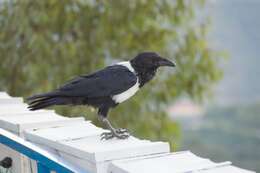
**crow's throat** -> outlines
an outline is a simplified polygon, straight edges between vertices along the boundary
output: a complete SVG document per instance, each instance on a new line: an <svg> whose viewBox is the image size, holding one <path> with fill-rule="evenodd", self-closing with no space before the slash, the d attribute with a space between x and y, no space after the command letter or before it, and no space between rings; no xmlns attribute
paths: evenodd
<svg viewBox="0 0 260 173"><path fill-rule="evenodd" d="M156 70L156 68L148 69L140 68L139 68L135 69L135 70L139 79L140 84L140 88L141 87L152 79L153 79L154 75L155 76L157 68Z"/></svg>

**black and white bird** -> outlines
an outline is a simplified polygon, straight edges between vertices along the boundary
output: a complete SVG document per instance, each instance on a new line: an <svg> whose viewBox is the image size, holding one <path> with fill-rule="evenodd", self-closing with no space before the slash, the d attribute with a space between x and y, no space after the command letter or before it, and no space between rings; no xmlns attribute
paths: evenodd
<svg viewBox="0 0 260 173"><path fill-rule="evenodd" d="M153 52L144 52L139 54L134 58L132 60L118 63L91 74L79 76L57 89L48 93L38 94L27 98L29 105L29 109L33 111L55 105L85 105L92 106L98 109L98 118L109 128L110 132L106 132L101 135L103 139L109 139L115 137L122 139L128 138L129 134L126 129L114 129L107 118L108 113L110 108L113 108L131 97L141 88L154 77L158 68L162 66L169 66L174 67L176 64L164 58Z"/></svg>

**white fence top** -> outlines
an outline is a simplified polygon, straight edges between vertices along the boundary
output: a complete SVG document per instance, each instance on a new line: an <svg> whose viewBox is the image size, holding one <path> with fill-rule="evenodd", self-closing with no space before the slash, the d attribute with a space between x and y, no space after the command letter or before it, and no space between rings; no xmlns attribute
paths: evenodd
<svg viewBox="0 0 260 173"><path fill-rule="evenodd" d="M218 172L229 173L248 173L253 171L245 170L231 165L231 162L227 162L215 163L208 159L199 157L188 151L170 153L169 144L166 142L152 142L148 140L142 140L132 136L128 139L124 140L113 139L109 140L100 140L100 134L106 130L95 126L89 121L85 121L84 118L70 118L61 116L52 111L47 110L31 112L26 107L27 105L23 103L21 98L14 98L3 92L0 92L0 134L2 129L9 131L18 136L24 139L31 145L35 145L43 151L52 156L59 159L68 163L81 170L93 173L142 173L146 172L153 173L195 172L212 173ZM1 146L0 144L0 160L1 158Z"/></svg>

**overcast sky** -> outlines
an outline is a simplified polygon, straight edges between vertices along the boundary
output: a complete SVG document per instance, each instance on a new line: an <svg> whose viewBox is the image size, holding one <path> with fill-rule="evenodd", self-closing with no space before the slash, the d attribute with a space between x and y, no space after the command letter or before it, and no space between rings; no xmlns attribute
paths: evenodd
<svg viewBox="0 0 260 173"><path fill-rule="evenodd" d="M206 11L210 14L212 23L210 35L210 44L219 50L226 50L230 56L227 64L225 64L225 76L218 86L216 92L217 96L216 97L219 102L226 102L230 103L241 102L251 102L260 101L260 0L211 0L211 2L207 8Z"/></svg>

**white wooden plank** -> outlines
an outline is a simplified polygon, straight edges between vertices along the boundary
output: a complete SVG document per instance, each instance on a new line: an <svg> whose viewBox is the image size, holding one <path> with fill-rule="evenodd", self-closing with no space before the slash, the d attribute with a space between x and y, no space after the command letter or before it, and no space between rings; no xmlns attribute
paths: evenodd
<svg viewBox="0 0 260 173"><path fill-rule="evenodd" d="M252 171L243 169L233 166L225 166L221 167L217 167L213 169L207 169L199 171L199 172L204 173L253 173L256 171Z"/></svg>
<svg viewBox="0 0 260 173"><path fill-rule="evenodd" d="M53 110L49 110L45 109L47 110L42 109L44 110L31 111L27 108L28 106L27 104L21 103L19 104L0 104L0 116L2 116L9 115L7 116L16 115L31 114L40 113L40 114L44 112L52 113L56 112Z"/></svg>
<svg viewBox="0 0 260 173"><path fill-rule="evenodd" d="M6 109L5 108L7 109L16 108L27 108L28 106L28 105L24 103L20 103L16 104L7 103L5 104L0 104L0 108L2 109Z"/></svg>
<svg viewBox="0 0 260 173"><path fill-rule="evenodd" d="M33 115L38 114L42 115L47 114L55 114L55 111L51 110L41 110L33 111L24 110L20 111L14 111L4 112L0 112L0 117L3 116L18 116Z"/></svg>
<svg viewBox="0 0 260 173"><path fill-rule="evenodd" d="M139 156L142 155L146 155L160 153L169 152L169 147L168 143L160 142L151 142L147 140L141 140L131 136L127 139L123 140L116 139L106 140L100 140L100 136L98 135L99 136L95 136L78 140L68 141L62 143L72 148L77 151L74 153L81 153L82 157L86 159L90 155L90 159L96 162L98 162L116 159L120 159Z"/></svg>
<svg viewBox="0 0 260 173"><path fill-rule="evenodd" d="M100 165L97 166L96 164L87 160L85 160L81 158L76 155L72 155L68 152L69 154L66 153L56 149L60 147L57 145L57 141L63 141L74 140L86 137L88 136L100 134L101 133L106 131L102 129L95 126L91 123L89 121L85 121L81 122L75 123L73 124L69 124L65 126L57 127L53 128L39 129L33 131L29 130L30 131L26 130L25 134L25 138L30 141L37 141L37 143L46 144L44 145L45 146L41 145L40 146L56 152L63 158L68 161L77 165L90 172L95 173L97 169ZM50 139L52 140L47 140Z"/></svg>
<svg viewBox="0 0 260 173"><path fill-rule="evenodd" d="M69 124L65 126L50 128L34 130L35 131L27 131L25 136L27 137L28 136L27 140L31 140L30 136L31 137L38 136L41 138L47 139L51 141L67 141L74 140L100 134L101 133L106 131L101 128L98 128L88 121L84 121L76 123L72 124Z"/></svg>
<svg viewBox="0 0 260 173"><path fill-rule="evenodd" d="M83 121L84 119L80 117L78 118L69 118L60 116L54 113L50 113L46 112L48 113L44 113L44 115L40 114L32 114L24 115L21 117L20 115L6 116L0 116L0 127L2 128L16 133L19 134L25 129L30 129L47 127L56 126L60 124L61 123L71 123L74 121Z"/></svg>
<svg viewBox="0 0 260 173"><path fill-rule="evenodd" d="M101 140L100 137L101 131L97 134L80 138L69 140L65 140L57 141L55 137L66 133L69 131L61 131L53 136L48 133L48 135L44 134L42 136L28 132L26 136L30 141L44 145L49 146L62 152L63 152L94 162L92 163L99 162L115 159L119 159L133 157L142 155L146 155L158 153L164 153L169 152L169 147L168 143L162 142L151 142L147 140L140 140L134 137L130 137L125 140L114 139L108 140ZM88 133L86 130L86 135ZM93 134L92 132L89 134ZM79 133L83 132L78 132Z"/></svg>
<svg viewBox="0 0 260 173"><path fill-rule="evenodd" d="M27 104L21 103L19 104L0 104L0 116L4 116L8 115L6 116L18 115L31 114L40 113L40 114L44 112L53 113L55 112L52 110L43 110L31 111L27 108L28 106Z"/></svg>
<svg viewBox="0 0 260 173"><path fill-rule="evenodd" d="M92 136L87 137L87 135L91 135L95 133L85 129L91 129L85 125L87 124L80 124L76 126L80 127L75 129L75 125L69 127L57 128L58 129L57 133L54 128L50 129L42 129L32 132L30 131L25 134L27 140L46 146L50 147L54 150L59 152L59 155L72 163L80 165L81 167L94 173L101 173L106 172L109 162L112 158L111 156L119 158L125 158L134 157L140 155L145 155L153 153L169 151L168 145L163 147L157 143L155 144L148 141L145 142L140 145L140 140L136 139L137 143L139 143L139 146L132 145L132 148L121 143L121 145L126 146L124 149L116 150L118 146L113 144L108 145L106 143L110 141L100 141L100 137L99 134L105 130L101 130L98 135ZM64 142L71 141L77 141L77 143L82 143L82 139L89 139L93 138L98 139L94 142L90 143L89 141L85 143L83 148L89 148L88 153L82 154L82 152L87 152L77 149L79 148L64 146ZM111 148L112 145L114 145L113 150L105 152L99 151L104 156L105 154L108 158L104 157L101 159L108 159L106 160L95 160L99 152L92 149L94 145L99 145L97 144L101 142L105 142L103 147ZM123 150L130 151L127 153L122 153L122 155L118 154ZM66 133L71 130L72 130L71 134L66 135ZM139 153L132 152L136 149L138 149ZM146 148L149 152L143 150ZM123 140L115 140L120 142ZM159 147L161 151L158 151Z"/></svg>
<svg viewBox="0 0 260 173"><path fill-rule="evenodd" d="M44 113L43 115L41 114L30 114L22 116L22 118L20 118L20 115L8 116L6 116L0 117L1 120L15 124L19 124L34 123L45 121L49 121L58 120L68 119L69 118L58 115L54 113Z"/></svg>
<svg viewBox="0 0 260 173"><path fill-rule="evenodd" d="M77 117L73 118L67 118L59 120L53 120L41 122L33 123L29 123L21 124L20 127L21 128L20 131L23 132L25 132L23 131L27 129L30 130L35 130L43 128L49 128L63 126L76 123L84 121L84 118L82 117Z"/></svg>
<svg viewBox="0 0 260 173"><path fill-rule="evenodd" d="M1 90L0 94L0 98L11 98L6 92L2 92Z"/></svg>
<svg viewBox="0 0 260 173"><path fill-rule="evenodd" d="M110 161L101 162L95 163L84 160L81 158L73 156L69 154L63 152L59 152L59 155L66 160L76 165L79 165L83 169L90 172L91 173L107 173L108 171L108 167L112 160Z"/></svg>
<svg viewBox="0 0 260 173"><path fill-rule="evenodd" d="M0 105L5 104L3 105L8 104L19 104L23 103L23 98L17 97L14 97L10 98L0 98Z"/></svg>
<svg viewBox="0 0 260 173"><path fill-rule="evenodd" d="M106 167L103 171L100 172L99 170L105 166L102 166L106 163L108 164L110 162L95 163L89 161L81 158L80 157L76 157L68 153L62 152L59 151L59 155L66 160L71 163L75 165L77 165L83 169L91 173L106 173L107 171Z"/></svg>
<svg viewBox="0 0 260 173"><path fill-rule="evenodd" d="M28 111L26 112L30 111L27 109L27 105L25 104L15 104L11 105L9 104L3 105L5 104L1 105L0 103L0 115L3 114L15 112L24 112Z"/></svg>
<svg viewBox="0 0 260 173"><path fill-rule="evenodd" d="M68 162L78 167L87 172L92 173L96 173L96 164L91 162L86 161L81 158L73 156L72 155L61 152L60 151L53 148L50 148L50 147L37 144L34 143L35 145L40 147L41 148L54 154L59 156ZM103 173L105 172L101 172L99 173Z"/></svg>
<svg viewBox="0 0 260 173"><path fill-rule="evenodd" d="M165 173L182 172L188 172L197 171L206 168L212 168L225 165L230 165L231 163L230 162L216 163L213 162L208 159L201 158L197 156L190 152L176 152L178 153L173 153L171 154L151 157L145 158L132 159L128 160L114 161L112 163L109 167L108 172L119 173L133 173L131 172L140 173L147 172L152 173L156 173L161 172Z"/></svg>

